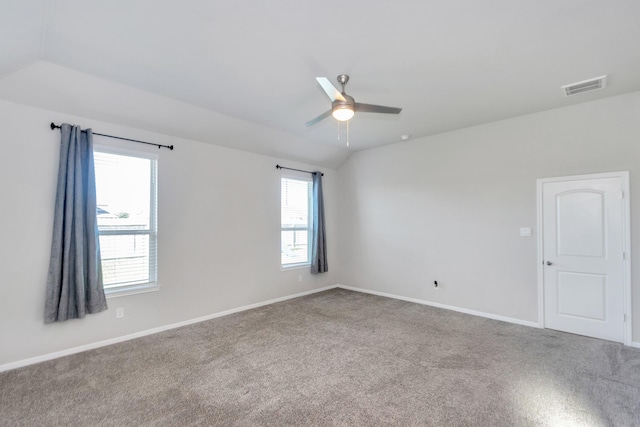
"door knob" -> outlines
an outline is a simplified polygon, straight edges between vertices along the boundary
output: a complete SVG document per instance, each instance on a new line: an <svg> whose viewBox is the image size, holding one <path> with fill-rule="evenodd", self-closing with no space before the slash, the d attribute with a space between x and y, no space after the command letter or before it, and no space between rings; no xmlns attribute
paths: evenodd
<svg viewBox="0 0 640 427"><path fill-rule="evenodd" d="M550 265L554 264L550 261L546 261L546 265L550 266Z"/></svg>

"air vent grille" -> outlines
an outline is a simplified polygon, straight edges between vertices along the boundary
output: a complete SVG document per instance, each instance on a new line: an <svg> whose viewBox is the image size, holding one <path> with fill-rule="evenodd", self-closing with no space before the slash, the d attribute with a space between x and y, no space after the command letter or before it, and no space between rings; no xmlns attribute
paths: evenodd
<svg viewBox="0 0 640 427"><path fill-rule="evenodd" d="M578 82L562 86L561 86L563 93L565 97L576 95L582 93L588 92L605 88L607 81L607 75L598 77Z"/></svg>

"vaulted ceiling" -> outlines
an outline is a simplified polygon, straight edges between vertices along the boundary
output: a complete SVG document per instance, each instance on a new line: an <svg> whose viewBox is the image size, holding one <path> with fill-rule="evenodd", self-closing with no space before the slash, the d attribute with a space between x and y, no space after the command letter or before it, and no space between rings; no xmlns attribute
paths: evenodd
<svg viewBox="0 0 640 427"><path fill-rule="evenodd" d="M352 151L400 142L402 134L416 138L538 111L640 90L640 3L636 0L486 0L400 0L395 2L359 0L313 2L288 0L239 1L183 0L90 1L82 0L0 0L0 98L92 118L337 168ZM334 79L341 72L352 76L346 91L360 102L402 107L400 116L360 113L350 123L350 145L347 149L345 132L331 117L308 129L304 123L330 108L330 102L315 80L316 75ZM607 74L609 83L605 89L568 98L563 97L559 86Z"/></svg>

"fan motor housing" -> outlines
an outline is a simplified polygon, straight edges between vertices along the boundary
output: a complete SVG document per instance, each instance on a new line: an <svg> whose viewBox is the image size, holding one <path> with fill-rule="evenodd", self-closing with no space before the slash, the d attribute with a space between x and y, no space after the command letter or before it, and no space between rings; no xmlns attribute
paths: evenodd
<svg viewBox="0 0 640 427"><path fill-rule="evenodd" d="M346 101L336 100L332 102L332 111L335 111L337 109L343 109L347 108L353 110L355 109L355 102L354 98L350 96L343 93L342 95L343 95Z"/></svg>

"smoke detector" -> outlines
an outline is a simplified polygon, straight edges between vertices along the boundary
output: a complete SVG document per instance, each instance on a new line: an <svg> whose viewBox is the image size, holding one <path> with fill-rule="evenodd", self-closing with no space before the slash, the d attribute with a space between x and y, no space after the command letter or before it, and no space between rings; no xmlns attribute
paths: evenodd
<svg viewBox="0 0 640 427"><path fill-rule="evenodd" d="M607 74L602 76L582 81L561 86L562 91L564 96L567 97L579 94L596 90L602 89L606 87L607 79Z"/></svg>

